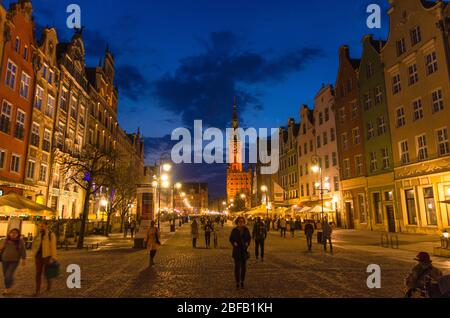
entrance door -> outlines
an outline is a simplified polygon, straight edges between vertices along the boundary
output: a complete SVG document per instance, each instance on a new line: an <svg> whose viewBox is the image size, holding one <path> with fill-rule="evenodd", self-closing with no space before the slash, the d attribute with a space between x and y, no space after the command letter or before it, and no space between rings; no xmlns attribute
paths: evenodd
<svg viewBox="0 0 450 318"><path fill-rule="evenodd" d="M349 229L354 229L354 219L352 206L351 202L346 202L345 207L346 205L346 207L347 225Z"/></svg>
<svg viewBox="0 0 450 318"><path fill-rule="evenodd" d="M389 232L394 233L396 232L395 219L393 206L391 205L387 205L386 208L387 217L388 221L388 226Z"/></svg>

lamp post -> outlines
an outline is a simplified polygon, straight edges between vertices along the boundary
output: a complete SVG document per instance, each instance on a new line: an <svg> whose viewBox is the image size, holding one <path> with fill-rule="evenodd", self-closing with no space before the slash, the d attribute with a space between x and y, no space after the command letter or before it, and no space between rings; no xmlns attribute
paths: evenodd
<svg viewBox="0 0 450 318"><path fill-rule="evenodd" d="M321 209L322 207L321 216L321 221L323 224L324 220L324 192L325 190L329 190L330 186L329 179L325 177L325 182L324 184L323 171L321 166L320 157L316 156L313 156L312 159L314 164L311 169L313 173L318 174L319 174L320 182L319 182L315 184L315 188L320 191Z"/></svg>
<svg viewBox="0 0 450 318"><path fill-rule="evenodd" d="M158 176L154 176L154 180L152 184L154 188L158 191L158 229L160 229L161 225L161 193L162 189L166 189L170 187L169 175L167 173L172 169L172 165L168 163L164 163L162 158L161 157L160 162L159 172Z"/></svg>
<svg viewBox="0 0 450 318"><path fill-rule="evenodd" d="M267 186L263 185L261 188L261 190L265 197L265 202L266 208L267 220L269 217L269 206L268 193L267 195L268 190Z"/></svg>

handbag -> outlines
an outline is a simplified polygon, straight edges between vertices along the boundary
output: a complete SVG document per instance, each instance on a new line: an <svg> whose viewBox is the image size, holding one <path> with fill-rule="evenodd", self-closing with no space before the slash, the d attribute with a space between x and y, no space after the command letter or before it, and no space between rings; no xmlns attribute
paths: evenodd
<svg viewBox="0 0 450 318"><path fill-rule="evenodd" d="M60 264L56 261L47 266L46 275L47 278L50 279L56 278L59 276L60 270Z"/></svg>

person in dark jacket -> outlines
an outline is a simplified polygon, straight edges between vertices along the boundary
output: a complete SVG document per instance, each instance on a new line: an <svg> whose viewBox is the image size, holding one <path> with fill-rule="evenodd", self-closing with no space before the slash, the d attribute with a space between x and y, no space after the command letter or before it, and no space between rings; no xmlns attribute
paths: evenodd
<svg viewBox="0 0 450 318"><path fill-rule="evenodd" d="M205 233L205 238L206 248L210 248L211 237L211 233L212 233L214 229L213 230L213 225L211 221L209 220L208 220L205 225L205 229L204 227Z"/></svg>
<svg viewBox="0 0 450 318"><path fill-rule="evenodd" d="M25 244L22 238L18 229L13 229L9 231L6 239L1 243L0 248L2 256L2 262L4 281L5 289L3 293L5 295L9 294L14 281L14 274L22 259L22 266L26 266L26 249Z"/></svg>
<svg viewBox="0 0 450 318"><path fill-rule="evenodd" d="M309 251L313 250L312 249L312 239L314 231L314 227L312 223L313 222L308 221L306 225L304 230L307 242L308 250Z"/></svg>
<svg viewBox="0 0 450 318"><path fill-rule="evenodd" d="M259 216L253 227L252 236L255 241L255 256L258 261L259 253L261 256L261 260L263 263L264 259L264 246L265 240L267 236L267 231L266 226Z"/></svg>
<svg viewBox="0 0 450 318"><path fill-rule="evenodd" d="M332 238L332 233L333 231L331 226L326 219L323 223L323 236L324 252L328 251L327 250L327 242L329 242L330 246L330 253L333 253Z"/></svg>
<svg viewBox="0 0 450 318"><path fill-rule="evenodd" d="M236 227L232 231L229 240L233 247L233 251L232 256L234 260L235 266L235 279L237 288L244 288L247 260L249 256L248 252L248 248L251 243L251 237L249 229L245 225L245 219L242 217L238 217L236 220Z"/></svg>

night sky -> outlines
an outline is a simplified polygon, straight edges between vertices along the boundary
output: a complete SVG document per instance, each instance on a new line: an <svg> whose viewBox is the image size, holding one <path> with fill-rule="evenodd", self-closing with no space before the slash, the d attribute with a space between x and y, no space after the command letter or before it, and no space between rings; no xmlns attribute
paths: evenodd
<svg viewBox="0 0 450 318"><path fill-rule="evenodd" d="M119 122L124 129L131 132L140 127L145 138L147 163L153 163L162 152L171 150L170 134L175 127L192 127L194 119L202 119L205 125L221 128L229 127L234 96L237 96L239 113L242 126L263 127L277 127L285 125L289 116L298 120L299 106L304 103L311 106L315 95L323 83L335 83L338 65L338 49L341 44L349 44L353 56L360 56L362 35L372 33L377 38L386 38L388 33L387 0L296 1L252 0L243 1L195 0L185 1L111 0L33 0L37 27L56 26L60 41L68 41L73 33L64 25L68 15L65 11L68 4L77 2L82 10L83 36L87 53L87 66L96 66L108 43L116 59L116 81L119 88ZM177 168L177 176L182 180L209 182L211 196L225 195L225 165L191 165ZM384 8L382 30L369 30L366 25L366 6L371 3L378 3ZM12 1L4 1L5 7Z"/></svg>

